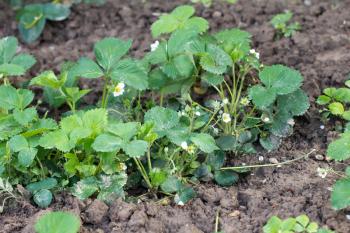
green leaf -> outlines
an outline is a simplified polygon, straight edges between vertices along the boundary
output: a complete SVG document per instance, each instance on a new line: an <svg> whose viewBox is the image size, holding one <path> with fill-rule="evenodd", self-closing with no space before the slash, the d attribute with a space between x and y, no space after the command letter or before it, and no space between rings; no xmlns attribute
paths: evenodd
<svg viewBox="0 0 350 233"><path fill-rule="evenodd" d="M46 189L42 189L34 194L33 198L35 203L41 208L46 208L51 204L53 197L52 192Z"/></svg>
<svg viewBox="0 0 350 233"><path fill-rule="evenodd" d="M195 10L193 6L188 5L185 5L177 7L171 12L172 17L173 16L180 21L182 21L190 18L195 12Z"/></svg>
<svg viewBox="0 0 350 233"><path fill-rule="evenodd" d="M91 129L93 135L98 135L102 133L100 132L103 132L107 125L108 121L107 113L106 109L98 108L100 109L95 109L85 112L82 118L84 126L85 127Z"/></svg>
<svg viewBox="0 0 350 233"><path fill-rule="evenodd" d="M10 137L14 136L22 132L22 129L18 123L11 117L3 117L5 118L0 118L0 140L6 140Z"/></svg>
<svg viewBox="0 0 350 233"><path fill-rule="evenodd" d="M69 14L70 14L70 10L69 6L62 4L51 3L47 3L43 5L43 9L45 17L50 20L55 21L61 21L67 18L68 18Z"/></svg>
<svg viewBox="0 0 350 233"><path fill-rule="evenodd" d="M214 172L214 170L218 170L224 165L225 159L225 153L221 150L217 150L212 153L208 154L206 160L206 164L207 164L211 167Z"/></svg>
<svg viewBox="0 0 350 233"><path fill-rule="evenodd" d="M221 150L226 151L233 151L237 148L238 144L238 143L235 136L231 136L227 135L228 136L221 136L216 140L216 144L218 145Z"/></svg>
<svg viewBox="0 0 350 233"><path fill-rule="evenodd" d="M53 71L46 71L35 77L30 81L30 85L36 85L44 87L49 87L55 89L57 89L63 86L66 80L67 79L58 80L56 76Z"/></svg>
<svg viewBox="0 0 350 233"><path fill-rule="evenodd" d="M156 187L157 187L163 183L164 183L167 178L168 173L167 172L167 171L159 169L160 168L153 168L151 171L149 177L150 175L151 184Z"/></svg>
<svg viewBox="0 0 350 233"><path fill-rule="evenodd" d="M123 148L126 154L133 158L139 158L141 157L147 152L148 148L148 144L146 141L140 140L134 140L126 144Z"/></svg>
<svg viewBox="0 0 350 233"><path fill-rule="evenodd" d="M117 63L120 59L123 56L128 52L132 44L132 40L125 41L115 38L106 38L96 43L94 47L94 51L97 61L102 68L108 73Z"/></svg>
<svg viewBox="0 0 350 233"><path fill-rule="evenodd" d="M216 145L214 138L211 135L203 133L193 133L190 138L191 141L202 151L206 153L211 153L214 151L219 149Z"/></svg>
<svg viewBox="0 0 350 233"><path fill-rule="evenodd" d="M5 76L19 76L24 74L25 73L25 69L21 66L15 64L11 64L5 63L0 65L0 74L3 74Z"/></svg>
<svg viewBox="0 0 350 233"><path fill-rule="evenodd" d="M179 122L179 118L177 112L173 110L162 107L156 106L158 107L154 107L145 113L144 121L147 122L153 122L154 124L154 131L161 136L165 135L166 131L176 126Z"/></svg>
<svg viewBox="0 0 350 233"><path fill-rule="evenodd" d="M75 175L77 170L77 166L81 163L80 162L76 154L69 153L64 155L64 156L67 160L64 164L64 170L70 175Z"/></svg>
<svg viewBox="0 0 350 233"><path fill-rule="evenodd" d="M279 137L272 134L270 134L270 135L264 138L262 136L259 140L259 141L263 148L270 152L277 149L280 145L282 141L283 140Z"/></svg>
<svg viewBox="0 0 350 233"><path fill-rule="evenodd" d="M350 121L350 110L346 110L348 111L344 111L343 115L342 113L342 118L348 121Z"/></svg>
<svg viewBox="0 0 350 233"><path fill-rule="evenodd" d="M21 54L17 55L12 59L11 64L17 65L20 66L26 70L30 69L36 62L36 60L32 55L26 54Z"/></svg>
<svg viewBox="0 0 350 233"><path fill-rule="evenodd" d="M317 100L316 103L320 105L324 105L329 103L331 100L331 98L325 95L320 95Z"/></svg>
<svg viewBox="0 0 350 233"><path fill-rule="evenodd" d="M18 155L18 158L19 164L25 167L30 167L34 160L36 155L37 155L38 151L36 148L27 148L22 150L21 150Z"/></svg>
<svg viewBox="0 0 350 233"><path fill-rule="evenodd" d="M26 189L32 193L34 193L40 190L45 189L49 190L54 188L57 187L58 182L57 181L55 178L47 178L38 182L32 183L26 186Z"/></svg>
<svg viewBox="0 0 350 233"><path fill-rule="evenodd" d="M217 183L222 186L230 186L237 182L239 178L238 174L236 172L227 170L225 171L216 171L214 175L214 178Z"/></svg>
<svg viewBox="0 0 350 233"><path fill-rule="evenodd" d="M161 188L164 192L169 193L174 193L179 191L183 186L181 182L177 177L173 176L168 176L168 178L161 184Z"/></svg>
<svg viewBox="0 0 350 233"><path fill-rule="evenodd" d="M265 66L265 67L259 74L260 79L265 86L269 89L273 89L276 94L281 95L289 94L295 91L301 86L303 79L303 78L299 72L295 70L282 65L275 65L271 66Z"/></svg>
<svg viewBox="0 0 350 233"><path fill-rule="evenodd" d="M170 33L174 31L178 28L179 24L179 21L174 16L170 15L161 15L157 21L153 23L151 27L152 35L155 38L160 36L161 34Z"/></svg>
<svg viewBox="0 0 350 233"><path fill-rule="evenodd" d="M274 90L272 89L267 89L264 87L260 85L255 85L249 89L249 96L252 100L253 102L258 108L263 109L269 106L274 102L276 98L276 94Z"/></svg>
<svg viewBox="0 0 350 233"><path fill-rule="evenodd" d="M272 124L268 126L271 133L277 136L281 137L285 137L291 134L293 130L293 126L290 124L288 124L288 121L293 118L292 117L287 111L283 111L283 109L279 111L278 111L274 117L273 118Z"/></svg>
<svg viewBox="0 0 350 233"><path fill-rule="evenodd" d="M224 80L224 76L220 75L217 75L207 72L205 73L201 76L201 78L202 80L211 85L214 86L220 85Z"/></svg>
<svg viewBox="0 0 350 233"><path fill-rule="evenodd" d="M102 134L97 137L92 145L92 147L95 151L100 152L116 152L120 150L123 144L123 140L120 137L114 136L110 134Z"/></svg>
<svg viewBox="0 0 350 233"><path fill-rule="evenodd" d="M20 151L28 148L29 147L28 142L25 137L21 136L22 135L18 135L13 137L9 140L9 145L11 150L15 152L19 152Z"/></svg>
<svg viewBox="0 0 350 233"><path fill-rule="evenodd" d="M285 95L277 97L277 101L279 109L283 109L288 112L294 116L299 116L304 114L310 106L309 99L307 95L303 90L299 89L294 92L290 94Z"/></svg>
<svg viewBox="0 0 350 233"><path fill-rule="evenodd" d="M343 209L349 206L350 206L350 179L339 179L335 184L333 188L333 191L331 195L331 203L333 208L337 210Z"/></svg>
<svg viewBox="0 0 350 233"><path fill-rule="evenodd" d="M342 134L340 138L330 143L327 150L327 156L338 161L342 161L350 158L350 133L348 132L343 134Z"/></svg>
<svg viewBox="0 0 350 233"><path fill-rule="evenodd" d="M63 152L69 152L75 145L71 142L66 134L61 130L56 130L58 131L50 132L41 137L39 141L40 146L46 149L51 149L55 148Z"/></svg>
<svg viewBox="0 0 350 233"><path fill-rule="evenodd" d="M147 74L137 63L137 62L131 59L124 59L117 62L119 63L112 67L111 74L110 74L112 79L117 82L123 82L128 86L130 86L138 90L143 90L147 89L148 85L148 78Z"/></svg>
<svg viewBox="0 0 350 233"><path fill-rule="evenodd" d="M278 233L280 231L280 227L282 223L282 220L276 216L274 216L270 218L267 223L263 228L263 232L266 233Z"/></svg>
<svg viewBox="0 0 350 233"><path fill-rule="evenodd" d="M75 215L69 212L63 212L59 211L57 212L51 212L47 213L39 218L39 219L35 224L35 230L39 233L77 233L79 230L81 224L79 218Z"/></svg>
<svg viewBox="0 0 350 233"><path fill-rule="evenodd" d="M84 200L92 195L98 191L98 187L97 183L98 183L97 179L94 177L89 177L84 179L83 179L78 182L73 186L72 190L72 194L81 200Z"/></svg>
<svg viewBox="0 0 350 233"><path fill-rule="evenodd" d="M2 108L6 110L11 110L15 108L22 109L26 108L32 101L34 97L34 95L30 90L20 89L16 90L14 87L10 86L6 86L2 85L1 87L0 85L0 108Z"/></svg>
<svg viewBox="0 0 350 233"><path fill-rule="evenodd" d="M222 74L226 71L227 67L232 65L232 61L229 55L219 47L215 45L211 44L209 44L207 48L207 54L201 57L200 61L200 65L201 65L203 69L214 74L218 75Z"/></svg>
<svg viewBox="0 0 350 233"><path fill-rule="evenodd" d="M112 134L116 135L120 137L125 141L129 141L131 138L135 136L140 128L141 124L138 122L126 122L128 123L123 123L109 124L107 128L107 131Z"/></svg>
<svg viewBox="0 0 350 233"><path fill-rule="evenodd" d="M77 77L81 77L91 79L95 79L103 76L104 74L100 67L92 60L88 58L83 57L78 60L77 64L73 67L71 72L73 72Z"/></svg>
<svg viewBox="0 0 350 233"><path fill-rule="evenodd" d="M186 187L177 192L177 193L174 198L174 200L177 205L183 205L185 204L196 196L196 194L192 187Z"/></svg>
<svg viewBox="0 0 350 233"><path fill-rule="evenodd" d="M10 37L5 37L0 39L0 64L9 63L15 55L17 51L18 43L18 39L12 36L8 36Z"/></svg>
<svg viewBox="0 0 350 233"><path fill-rule="evenodd" d="M127 181L127 177L126 173L123 172L121 173L110 176L102 175L99 178L99 186L101 190L100 191L97 197L97 199L104 201L111 204L115 199L120 198L124 198L124 192L123 188L125 185Z"/></svg>
<svg viewBox="0 0 350 233"><path fill-rule="evenodd" d="M40 12L26 12L25 13L21 15L18 28L21 36L26 43L31 43L38 39L42 32L45 26L46 22L46 20L44 16L42 11Z"/></svg>
<svg viewBox="0 0 350 233"><path fill-rule="evenodd" d="M339 102L334 102L330 104L329 103L328 109L329 107L330 112L335 115L342 115L344 112L345 111L344 108L343 104Z"/></svg>
<svg viewBox="0 0 350 233"><path fill-rule="evenodd" d="M297 218L296 216L296 221L302 226L305 228L307 227L310 221L309 217L306 215L305 214L298 216Z"/></svg>

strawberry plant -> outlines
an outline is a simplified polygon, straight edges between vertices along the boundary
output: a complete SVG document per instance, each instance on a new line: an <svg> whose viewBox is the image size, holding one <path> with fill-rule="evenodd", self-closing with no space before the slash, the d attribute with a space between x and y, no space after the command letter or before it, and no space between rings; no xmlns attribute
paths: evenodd
<svg viewBox="0 0 350 233"><path fill-rule="evenodd" d="M290 23L291 20L293 16L293 13L289 11L284 12L286 13L281 13L276 15L272 18L270 22L275 29L277 34L276 35L277 38L286 37L290 37L297 31L301 29L300 25L298 22Z"/></svg>
<svg viewBox="0 0 350 233"><path fill-rule="evenodd" d="M332 159L336 161L346 161L350 159L350 149L349 145L350 137L349 129L350 111L347 109L350 101L350 89L348 88L350 84L348 80L344 84L348 87L334 88L327 88L323 90L323 95L318 96L317 103L320 105L325 107L322 112L324 118L328 119L330 115L336 116L341 118L346 121L346 124L343 132L338 139L330 143L327 150L327 155ZM334 185L331 197L331 201L333 208L337 209L337 210L346 208L346 207L350 206L350 165L345 169L345 173L335 173L342 177Z"/></svg>
<svg viewBox="0 0 350 233"><path fill-rule="evenodd" d="M323 228L319 228L318 224L315 222L311 222L308 216L304 215L301 215L295 218L290 218L283 220L282 220L276 216L271 217L263 228L263 232L266 233L334 233L333 231Z"/></svg>

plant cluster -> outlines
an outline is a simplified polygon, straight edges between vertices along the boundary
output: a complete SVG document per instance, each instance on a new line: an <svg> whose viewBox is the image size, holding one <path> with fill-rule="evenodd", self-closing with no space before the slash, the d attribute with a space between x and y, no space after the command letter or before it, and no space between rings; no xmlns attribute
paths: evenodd
<svg viewBox="0 0 350 233"><path fill-rule="evenodd" d="M127 56L133 42L107 37L94 45L95 59L83 57L76 62L67 62L57 76L53 71L46 71L31 79L29 85L41 86L44 91L44 100L54 110L65 104L69 109L54 120L50 118L51 112L38 112L34 103L34 93L28 89L15 89L8 80L0 88L0 176L9 178L10 184L22 184L33 194L34 200L39 206L47 207L52 199L52 191L63 188L71 190L72 194L82 199L92 196L108 202L124 195L124 189L143 187L152 193L173 196L176 204L183 205L196 195L192 185L202 181L215 180L219 185L230 186L238 180L238 172L223 168L227 155L253 153L261 147L269 151L278 148L282 139L292 133L295 117L303 114L309 107L308 97L301 88L303 79L299 72L283 65L263 66L259 60L259 54L251 46L251 37L249 33L238 29L223 30L212 34L208 33L208 22L203 18L194 16L195 10L190 6L180 6L168 14L161 15L151 28L153 36L160 39L151 45L151 51L139 60ZM82 90L76 85L79 78L99 80L103 87L100 100L94 105L87 105L83 99L91 90ZM7 44L14 38L5 38L0 45L0 59L6 57L7 63L14 54L13 47Z"/></svg>
<svg viewBox="0 0 350 233"><path fill-rule="evenodd" d="M64 20L68 18L70 14L70 9L71 5L83 2L86 3L98 4L102 4L106 1L104 0L53 0L46 3L40 3L24 4L24 1L20 0L9 0L9 2L16 11L16 18L18 22L18 28L21 36L23 40L27 43L31 43L38 39L45 27L46 21L60 21Z"/></svg>
<svg viewBox="0 0 350 233"><path fill-rule="evenodd" d="M315 222L311 222L308 216L306 215L301 215L295 218L287 218L289 219L282 220L276 216L271 217L263 228L263 232L266 233L334 233L333 231L323 228L319 228L318 224Z"/></svg>
<svg viewBox="0 0 350 233"><path fill-rule="evenodd" d="M348 108L350 101L350 82L349 80L345 82L346 87L336 88L333 87L324 89L323 94L318 97L317 102L319 105L324 106L322 113L324 119L328 119L331 115L342 118L346 122L344 127L343 132L338 139L330 143L327 150L327 156L336 161L349 161L350 157L350 130L349 132L350 124L350 112ZM346 208L346 207L350 206L350 166L346 166L345 172L341 173L335 172L340 178L334 185L331 197L331 201L333 208L337 209L337 210Z"/></svg>
<svg viewBox="0 0 350 233"><path fill-rule="evenodd" d="M276 15L272 18L270 22L275 29L276 31L276 36L277 38L286 37L290 37L297 31L301 29L300 24L297 22L290 23L292 22L290 22L293 16L293 13L290 11L286 11L285 13L281 13Z"/></svg>

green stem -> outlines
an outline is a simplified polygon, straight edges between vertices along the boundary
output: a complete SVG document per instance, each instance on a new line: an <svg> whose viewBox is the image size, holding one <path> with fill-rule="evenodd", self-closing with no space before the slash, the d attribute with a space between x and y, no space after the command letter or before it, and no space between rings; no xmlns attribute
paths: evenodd
<svg viewBox="0 0 350 233"><path fill-rule="evenodd" d="M161 93L160 98L160 105L162 108L163 105L164 95L165 94Z"/></svg>
<svg viewBox="0 0 350 233"><path fill-rule="evenodd" d="M150 181L144 168L143 167L143 166L140 161L136 158L133 158L136 165L137 165L138 169L145 181L149 189L152 189L152 186Z"/></svg>
<svg viewBox="0 0 350 233"><path fill-rule="evenodd" d="M313 149L310 152L304 155L294 159L274 164L274 163L258 165L239 166L235 167L224 167L219 170L236 170L250 168L270 167L280 166L291 163L310 157L308 156L317 150Z"/></svg>
<svg viewBox="0 0 350 233"><path fill-rule="evenodd" d="M102 78L104 79L104 84L102 98L101 106L102 108L106 108L108 101L108 80L106 78Z"/></svg>
<svg viewBox="0 0 350 233"><path fill-rule="evenodd" d="M150 148L151 150L151 145L149 145L147 153L147 157L149 172L153 171L152 170L151 155L151 151Z"/></svg>

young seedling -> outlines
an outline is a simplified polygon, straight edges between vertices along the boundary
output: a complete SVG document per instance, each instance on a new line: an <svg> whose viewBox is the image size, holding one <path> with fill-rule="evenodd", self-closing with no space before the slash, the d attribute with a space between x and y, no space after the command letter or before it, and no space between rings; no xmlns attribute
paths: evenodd
<svg viewBox="0 0 350 233"><path fill-rule="evenodd" d="M275 29L277 34L276 35L277 38L286 37L290 37L297 31L301 29L300 24L297 22L290 23L292 22L290 22L293 16L293 14L291 11L287 11L284 13L278 14L273 17L270 22Z"/></svg>

